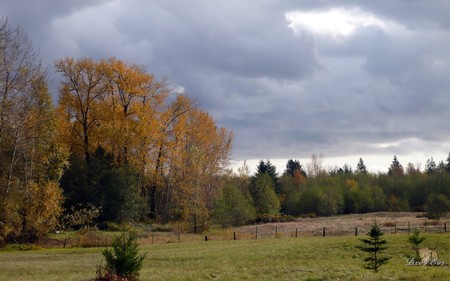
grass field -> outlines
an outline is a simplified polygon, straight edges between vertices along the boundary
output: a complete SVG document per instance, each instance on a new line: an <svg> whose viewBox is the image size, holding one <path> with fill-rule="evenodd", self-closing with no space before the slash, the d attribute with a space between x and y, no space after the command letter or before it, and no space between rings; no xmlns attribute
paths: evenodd
<svg viewBox="0 0 450 281"><path fill-rule="evenodd" d="M355 237L314 237L228 241L193 242L145 245L141 247L142 252L148 253L141 274L141 280L341 280L362 280L366 281L385 280L450 280L450 266L432 267L406 266L406 254L412 254L405 234L385 235L389 243L388 255L392 257L391 261L376 274L362 268L363 254L354 247L362 243ZM95 269L102 259L101 252L102 248L79 248L75 249L50 249L26 251L0 251L0 281L17 280L27 281L32 280L88 280L95 275ZM440 260L450 263L450 234L428 234L424 246L432 247L437 246Z"/></svg>

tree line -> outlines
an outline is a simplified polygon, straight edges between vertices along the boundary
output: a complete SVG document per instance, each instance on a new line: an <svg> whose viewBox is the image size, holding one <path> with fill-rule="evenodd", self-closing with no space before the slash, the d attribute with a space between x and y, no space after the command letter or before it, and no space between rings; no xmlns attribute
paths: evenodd
<svg viewBox="0 0 450 281"><path fill-rule="evenodd" d="M360 158L355 170L347 164L340 168L334 168L327 171L323 167L321 157L314 154L305 167L297 160L291 159L287 161L285 170L279 176L274 165L268 160L261 160L254 175L250 176L249 169L245 164L231 179L220 198L217 206L219 214L218 220L224 225L233 225L250 221L278 221L300 216L329 216L342 214L376 212L383 211L422 211L427 212L430 218L438 219L449 211L450 205L450 152L446 162L442 161L438 164L431 158L427 161L424 171L410 163L404 168L395 155L387 173L372 174L367 171L364 161ZM252 202L233 205L233 202ZM250 214L244 219L241 214ZM236 198L228 201L224 198Z"/></svg>

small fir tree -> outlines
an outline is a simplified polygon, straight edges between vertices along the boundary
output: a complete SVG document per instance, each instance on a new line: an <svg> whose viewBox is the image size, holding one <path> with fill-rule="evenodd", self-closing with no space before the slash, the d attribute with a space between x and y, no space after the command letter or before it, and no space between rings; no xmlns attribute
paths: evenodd
<svg viewBox="0 0 450 281"><path fill-rule="evenodd" d="M140 255L138 248L137 237L134 233L124 232L112 242L112 249L105 249L102 253L106 262L106 272L103 272L101 266L99 268L97 272L97 278L93 280L138 280L139 272L142 267L146 254Z"/></svg>
<svg viewBox="0 0 450 281"><path fill-rule="evenodd" d="M414 259L418 261L422 261L421 260L419 253L419 246L426 238L425 236L421 236L420 231L416 228L415 228L412 234L408 236L408 240L412 247L415 252L415 256Z"/></svg>
<svg viewBox="0 0 450 281"><path fill-rule="evenodd" d="M386 247L387 241L382 238L383 234L382 230L375 223L371 228L367 234L370 237L367 239L359 239L365 244L361 246L357 246L358 249L369 254L370 255L363 260L368 263L365 266L366 269L373 270L374 272L378 272L379 268L383 265L387 263L390 257L384 256L384 257L380 255L388 248Z"/></svg>

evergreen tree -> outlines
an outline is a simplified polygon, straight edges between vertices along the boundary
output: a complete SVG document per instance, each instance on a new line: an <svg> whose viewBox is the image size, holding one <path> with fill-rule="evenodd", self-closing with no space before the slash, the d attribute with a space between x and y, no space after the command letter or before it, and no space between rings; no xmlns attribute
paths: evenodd
<svg viewBox="0 0 450 281"><path fill-rule="evenodd" d="M444 161L440 161L437 167L437 171L438 173L442 173L446 172L446 163L445 165Z"/></svg>
<svg viewBox="0 0 450 281"><path fill-rule="evenodd" d="M425 237L420 235L420 233L419 229L415 228L412 234L408 236L408 240L412 247L415 252L415 256L414 259L418 261L422 261L421 260L419 253L419 245L427 238Z"/></svg>
<svg viewBox="0 0 450 281"><path fill-rule="evenodd" d="M425 167L425 170L427 174L431 174L437 171L437 167L436 163L433 158L432 156L431 158L427 160Z"/></svg>
<svg viewBox="0 0 450 281"><path fill-rule="evenodd" d="M386 248L387 241L382 238L383 233L379 227L375 223L371 228L367 234L370 237L367 239L359 239L365 244L361 246L357 246L358 249L369 254L370 255L363 260L366 262L365 268L377 272L381 266L387 263L390 258L385 256L380 256Z"/></svg>
<svg viewBox="0 0 450 281"><path fill-rule="evenodd" d="M119 167L114 163L114 158L112 154L106 152L102 147L98 147L93 155L91 155L89 165L85 160L74 157L70 158L70 165L68 170L64 174L60 183L66 198L65 206L67 210L72 209L78 210L85 208L91 204L101 209L101 213L96 222L114 221L119 222L139 219L144 216L145 204L144 199L140 195L140 191L137 184L137 174L132 168L127 165Z"/></svg>
<svg viewBox="0 0 450 281"><path fill-rule="evenodd" d="M139 272L141 270L146 254L140 255L139 252L137 240L137 236L133 233L125 232L114 240L112 244L112 249L106 249L102 251L104 257L106 262L106 274L105 274L99 270L97 278L94 280L138 280Z"/></svg>
<svg viewBox="0 0 450 281"><path fill-rule="evenodd" d="M394 154L394 158L390 167L389 166L388 175L391 176L400 176L404 174L403 166L400 163L395 155Z"/></svg>
<svg viewBox="0 0 450 281"><path fill-rule="evenodd" d="M280 203L275 193L274 188L274 182L268 172L263 174L258 174L254 180L253 184L251 185L250 192L253 199L256 211L258 216L267 215L274 215L279 214L280 210Z"/></svg>
<svg viewBox="0 0 450 281"><path fill-rule="evenodd" d="M272 180L274 184L273 187L276 194L281 194L281 186L278 181L278 175L276 169L276 168L268 159L265 163L265 161L261 159L257 167L257 173L252 178L252 184L253 186L256 179L259 175L268 174Z"/></svg>
<svg viewBox="0 0 450 281"><path fill-rule="evenodd" d="M294 176L296 172L297 171L301 173L303 177L306 177L306 172L304 171L302 166L298 160L295 160L289 159L286 165L286 168L283 174L284 175L288 175L292 177L294 177Z"/></svg>
<svg viewBox="0 0 450 281"><path fill-rule="evenodd" d="M447 160L446 167L446 171L450 173L450 152L449 154L446 160Z"/></svg>
<svg viewBox="0 0 450 281"><path fill-rule="evenodd" d="M367 170L363 160L364 159L360 158L358 163L357 166L356 173L360 173L367 174Z"/></svg>
<svg viewBox="0 0 450 281"><path fill-rule="evenodd" d="M343 168L342 169L343 173L346 174L353 174L353 172L351 166L347 164L344 164Z"/></svg>

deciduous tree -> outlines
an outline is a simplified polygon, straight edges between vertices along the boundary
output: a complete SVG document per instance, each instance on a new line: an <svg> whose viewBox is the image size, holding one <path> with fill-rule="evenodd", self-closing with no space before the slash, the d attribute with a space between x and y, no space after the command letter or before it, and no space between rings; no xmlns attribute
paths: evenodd
<svg viewBox="0 0 450 281"><path fill-rule="evenodd" d="M0 27L0 240L13 240L29 242L54 229L57 219L61 212L62 197L58 182L66 162L67 153L57 141L56 135L56 116L45 79L45 72L41 65L37 53L32 46L31 42L20 28L12 28L6 20L0 20Z"/></svg>
<svg viewBox="0 0 450 281"><path fill-rule="evenodd" d="M236 186L232 185L227 185L216 199L213 212L213 217L216 222L220 224L224 227L229 226L239 226L249 222L255 219L256 213L252 203L250 201Z"/></svg>
<svg viewBox="0 0 450 281"><path fill-rule="evenodd" d="M102 114L101 106L110 85L105 61L96 62L91 59L86 58L77 60L70 58L66 58L56 61L55 66L56 70L62 74L63 78L60 89L59 102L59 109L63 128L62 133L67 143L70 143L71 152L82 157L88 164L89 162L91 153L96 149L101 139L98 131L103 122L108 118Z"/></svg>

